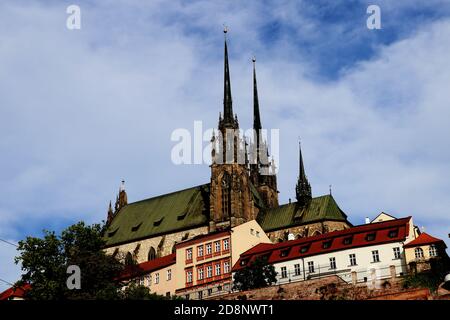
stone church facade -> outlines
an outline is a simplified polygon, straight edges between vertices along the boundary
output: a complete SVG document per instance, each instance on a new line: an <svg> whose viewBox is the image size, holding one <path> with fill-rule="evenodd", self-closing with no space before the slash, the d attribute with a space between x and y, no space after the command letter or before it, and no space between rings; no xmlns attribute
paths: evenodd
<svg viewBox="0 0 450 320"><path fill-rule="evenodd" d="M270 161L268 149L261 135L262 128L256 78L255 60L253 58L253 126L254 136L250 147L246 140L233 133L240 129L237 115L233 114L227 42L225 38L224 57L224 87L223 112L219 116L218 130L211 139L212 149L211 179L209 183L183 190L131 203L127 202L127 196L123 182L119 190L114 209L110 203L107 218L107 228L105 232L106 252L115 255L120 254L127 263L148 261L174 252L175 244L205 234L226 230L251 220L256 220L274 243L294 238L305 237L343 229L351 227L346 215L338 206L331 194L313 198L310 185L306 176L300 146L299 147L299 174L296 189L296 202L280 205L278 199L277 180L274 161Z"/></svg>

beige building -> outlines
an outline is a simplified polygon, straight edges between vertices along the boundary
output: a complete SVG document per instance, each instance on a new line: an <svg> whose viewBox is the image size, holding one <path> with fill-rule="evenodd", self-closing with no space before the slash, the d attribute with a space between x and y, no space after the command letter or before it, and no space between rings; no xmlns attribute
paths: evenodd
<svg viewBox="0 0 450 320"><path fill-rule="evenodd" d="M166 256L142 263L135 265L127 266L119 279L124 283L124 287L128 285L131 282L148 287L152 293L155 293L159 295L171 296L175 295L176 283L174 275L175 269L176 257L175 253L170 255Z"/></svg>
<svg viewBox="0 0 450 320"><path fill-rule="evenodd" d="M430 268L430 259L448 259L448 256L445 250L446 249L446 245L444 241L440 239L434 237L424 232L415 239L406 243L404 246L406 263L407 263L411 271L421 271L426 270Z"/></svg>

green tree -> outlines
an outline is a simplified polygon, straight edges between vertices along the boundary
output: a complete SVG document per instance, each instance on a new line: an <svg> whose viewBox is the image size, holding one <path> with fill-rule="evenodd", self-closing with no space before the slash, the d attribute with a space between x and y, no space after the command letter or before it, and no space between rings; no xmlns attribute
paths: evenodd
<svg viewBox="0 0 450 320"><path fill-rule="evenodd" d="M170 299L170 297L162 296L164 295L159 295L155 293L151 293L148 287L136 284L133 280L122 292L121 298L127 300L166 300Z"/></svg>
<svg viewBox="0 0 450 320"><path fill-rule="evenodd" d="M258 257L253 261L251 262L249 266L240 270L235 273L234 278L234 284L233 289L241 291L246 290L260 288L265 287L277 282L276 278L277 274L273 265L269 264L266 257Z"/></svg>
<svg viewBox="0 0 450 320"><path fill-rule="evenodd" d="M80 222L67 228L58 237L54 232L44 231L44 238L28 237L19 243L18 250L20 254L16 257L15 262L22 265L23 274L17 285L28 283L32 286L26 294L26 298L40 300L87 299L117 299L121 298L120 288L121 284L115 280L124 267L115 257L106 254L103 250L105 242L102 236L104 229L100 224L94 224L90 226L84 224L84 222ZM79 267L81 272L81 289L69 290L66 283L69 276L67 269L69 265L75 265Z"/></svg>

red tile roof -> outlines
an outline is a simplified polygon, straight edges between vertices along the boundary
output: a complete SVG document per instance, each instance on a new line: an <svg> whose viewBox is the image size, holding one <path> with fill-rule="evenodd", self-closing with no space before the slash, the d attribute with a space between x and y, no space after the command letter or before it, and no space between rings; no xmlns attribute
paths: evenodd
<svg viewBox="0 0 450 320"><path fill-rule="evenodd" d="M417 238L410 242L404 245L405 248L413 247L418 246L431 244L440 243L440 242L444 243L443 240L436 238L424 232L417 237Z"/></svg>
<svg viewBox="0 0 450 320"><path fill-rule="evenodd" d="M9 300L13 298L23 298L25 294L26 291L30 290L31 286L29 284L25 284L25 285L16 288L12 287L8 289L1 293L0 294L0 301L3 300Z"/></svg>
<svg viewBox="0 0 450 320"><path fill-rule="evenodd" d="M269 263L279 262L341 250L352 248L367 246L405 240L408 235L409 229L409 224L411 217L408 217L399 219L367 224L357 226L344 230L326 233L318 236L307 237L275 244L260 244L244 252L231 270L236 271L244 267L258 256L267 256ZM375 239L371 241L366 239L368 234L375 234ZM351 243L344 245L344 239L351 238ZM299 250L304 247L308 249L304 253ZM245 260L245 264L241 265L241 260Z"/></svg>
<svg viewBox="0 0 450 320"><path fill-rule="evenodd" d="M125 280L136 277L141 275L150 273L157 270L164 268L173 264L175 264L176 260L176 254L175 253L168 255L135 265L127 266L124 270L119 277L119 280Z"/></svg>

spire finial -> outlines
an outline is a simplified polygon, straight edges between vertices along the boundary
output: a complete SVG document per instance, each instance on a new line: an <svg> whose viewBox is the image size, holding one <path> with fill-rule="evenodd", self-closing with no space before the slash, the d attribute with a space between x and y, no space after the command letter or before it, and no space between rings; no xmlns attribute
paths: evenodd
<svg viewBox="0 0 450 320"><path fill-rule="evenodd" d="M332 195L332 186L330 183L329 188L329 194Z"/></svg>

